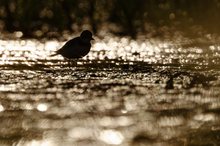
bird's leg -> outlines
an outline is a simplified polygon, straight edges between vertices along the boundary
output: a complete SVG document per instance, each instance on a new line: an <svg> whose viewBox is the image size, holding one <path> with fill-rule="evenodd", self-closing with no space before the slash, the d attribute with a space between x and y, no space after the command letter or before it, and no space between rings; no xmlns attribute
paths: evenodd
<svg viewBox="0 0 220 146"><path fill-rule="evenodd" d="M77 63L78 59L74 59L70 60L72 61L72 66L77 67Z"/></svg>
<svg viewBox="0 0 220 146"><path fill-rule="evenodd" d="M72 60L68 59L68 64L69 70L71 68L72 64L71 65L71 61Z"/></svg>
<svg viewBox="0 0 220 146"><path fill-rule="evenodd" d="M67 61L67 66L70 70L71 66L71 60L67 58L65 58L65 61Z"/></svg>
<svg viewBox="0 0 220 146"><path fill-rule="evenodd" d="M73 69L74 67L77 67L77 59L70 59L69 61L70 61L70 65L72 66L69 68L70 69L70 74L72 74L74 70L74 69ZM71 69L72 68L72 69Z"/></svg>
<svg viewBox="0 0 220 146"><path fill-rule="evenodd" d="M77 67L77 59L68 59L68 64L69 68L73 67Z"/></svg>

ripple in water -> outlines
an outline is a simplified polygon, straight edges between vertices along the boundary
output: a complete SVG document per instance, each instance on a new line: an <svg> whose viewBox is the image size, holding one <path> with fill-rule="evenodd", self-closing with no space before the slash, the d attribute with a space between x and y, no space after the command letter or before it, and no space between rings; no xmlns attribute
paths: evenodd
<svg viewBox="0 0 220 146"><path fill-rule="evenodd" d="M218 43L202 42L178 38L174 41L153 39L141 40L134 40L124 37L123 38L107 36L102 39L96 38L91 51L87 56L70 64L60 56L50 57L52 53L65 43L54 40L43 41L33 40L0 40L0 92L0 114L1 118L0 135L0 145L32 146L89 145L93 146L110 145L188 145L199 145L201 141L205 144L219 144L219 107L220 103L219 96L219 57L220 51Z"/></svg>

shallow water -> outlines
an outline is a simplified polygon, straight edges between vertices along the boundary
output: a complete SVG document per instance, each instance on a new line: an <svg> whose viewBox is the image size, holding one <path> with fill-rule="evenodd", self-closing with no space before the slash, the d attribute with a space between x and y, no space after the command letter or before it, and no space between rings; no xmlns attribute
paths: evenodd
<svg viewBox="0 0 220 146"><path fill-rule="evenodd" d="M20 40L0 40L0 110L1 123L0 128L0 146L70 146L75 145L82 146L86 145L91 146L115 145L128 146L137 146L148 145L152 146L209 145L220 145L220 78L220 46L218 42L199 40L178 39L174 41L153 39L134 41L127 38L107 37L100 39L96 38L91 52L85 58L75 61L70 64L60 56L47 57L65 42L54 41Z"/></svg>

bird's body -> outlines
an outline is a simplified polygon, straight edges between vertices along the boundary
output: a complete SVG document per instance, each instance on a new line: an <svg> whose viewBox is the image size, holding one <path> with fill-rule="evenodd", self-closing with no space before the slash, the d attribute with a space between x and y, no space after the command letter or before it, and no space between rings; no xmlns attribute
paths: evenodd
<svg viewBox="0 0 220 146"><path fill-rule="evenodd" d="M89 52L91 48L91 44L90 41L95 39L92 38L92 33L90 31L86 30L81 33L80 37L77 37L72 39L65 43L63 47L62 47L58 50L57 50L55 54L51 55L52 56L61 55L65 58L70 59L76 59L81 58L87 55Z"/></svg>
<svg viewBox="0 0 220 146"><path fill-rule="evenodd" d="M89 43L83 43L80 38L81 37L76 37L76 38L69 40L63 47L56 51L57 56L59 54L66 58L71 59L77 58L81 58L88 54L90 50L91 46L91 44Z"/></svg>

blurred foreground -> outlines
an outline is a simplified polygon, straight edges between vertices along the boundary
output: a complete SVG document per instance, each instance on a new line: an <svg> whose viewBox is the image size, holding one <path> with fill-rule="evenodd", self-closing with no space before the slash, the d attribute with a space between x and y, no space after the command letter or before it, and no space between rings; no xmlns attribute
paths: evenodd
<svg viewBox="0 0 220 146"><path fill-rule="evenodd" d="M220 43L201 40L189 40L177 37L175 41L146 39L136 41L117 37L107 36L101 40L97 38L89 55L71 66L60 56L49 58L50 54L61 46L64 42L52 41L41 42L34 40L0 40L0 74L1 78L0 89L0 146L7 146L71 146L75 145L82 146L97 146L108 145L137 146L148 145L152 146L211 145L220 145L220 86L219 82L220 72Z"/></svg>

